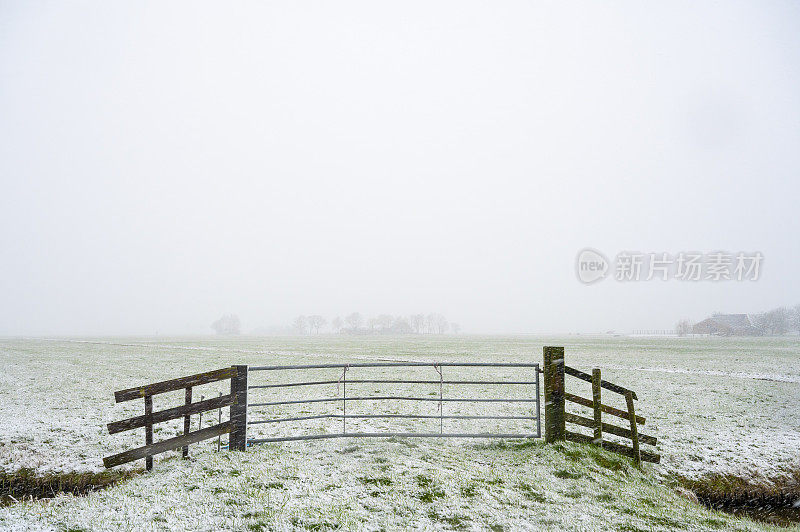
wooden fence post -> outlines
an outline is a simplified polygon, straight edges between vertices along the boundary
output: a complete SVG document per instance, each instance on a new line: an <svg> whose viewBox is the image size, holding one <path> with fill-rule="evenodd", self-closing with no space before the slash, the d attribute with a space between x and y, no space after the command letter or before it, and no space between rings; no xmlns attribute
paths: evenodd
<svg viewBox="0 0 800 532"><path fill-rule="evenodd" d="M602 421L601 398L601 371L598 367L592 370L592 382L594 421L594 443L602 447Z"/></svg>
<svg viewBox="0 0 800 532"><path fill-rule="evenodd" d="M145 445L151 445L153 442L153 433L152 410L152 395L148 395L144 396L145 408L146 423L145 428ZM153 467L153 456L148 454L146 458L146 470L151 471Z"/></svg>
<svg viewBox="0 0 800 532"><path fill-rule="evenodd" d="M545 412L545 443L565 440L565 409L564 384L565 376L564 347L545 346L543 350L544 364L544 390Z"/></svg>
<svg viewBox="0 0 800 532"><path fill-rule="evenodd" d="M634 461L637 467L641 467L641 458L639 446L639 442L637 424L634 407L632 392L628 391L625 395L627 404L630 423L632 444L633 447Z"/></svg>
<svg viewBox="0 0 800 532"><path fill-rule="evenodd" d="M247 409L247 381L248 365L235 365L233 366L237 371L237 375L231 379L231 394L235 396L235 401L230 408L230 420L232 425L232 429L229 438L229 450L246 451Z"/></svg>
<svg viewBox="0 0 800 532"><path fill-rule="evenodd" d="M185 390L185 404L189 406L192 402L192 387L187 387ZM184 435L187 435L190 431L190 415L184 415ZM182 455L184 459L189 458L189 446L187 445L183 447L183 453Z"/></svg>

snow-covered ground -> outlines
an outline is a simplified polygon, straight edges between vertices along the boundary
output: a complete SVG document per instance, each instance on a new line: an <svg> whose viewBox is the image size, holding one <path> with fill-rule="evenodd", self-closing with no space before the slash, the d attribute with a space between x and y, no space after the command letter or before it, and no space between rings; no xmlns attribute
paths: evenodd
<svg viewBox="0 0 800 532"><path fill-rule="evenodd" d="M403 338L357 337L256 338L0 340L0 466L6 469L81 470L102 468L102 456L142 443L142 430L109 436L105 423L142 412L140 401L114 405L113 390L240 363L253 365L378 360L507 361L541 362L542 345L564 345L567 364L585 370L600 366L604 378L638 391L637 411L649 420L642 430L659 438L664 467L686 473L756 467L763 473L797 461L800 438L800 338L776 339L541 337L462 337ZM339 431L342 421L331 419L287 424L251 426L251 435ZM280 398L332 397L341 393L338 385L250 391L250 402ZM386 412L438 414L438 403L350 403L348 413L374 413L376 406ZM250 418L340 413L340 404L324 404L251 409ZM494 413L529 415L530 404L487 404L444 403L448 414ZM438 421L348 420L348 430L438 429ZM311 379L338 380L340 370L320 370L309 373L293 372L277 373L251 372L250 384ZM523 398L533 396L533 386L504 387L444 386L444 396L513 394ZM393 385L349 385L348 395L366 395L381 390L389 394L438 395L438 385L420 385L414 389ZM445 368L445 378L534 377L524 370L474 370ZM534 427L526 422L491 423L446 421L445 429L514 429L525 433ZM349 370L348 378L391 377L393 369ZM182 392L155 397L155 410L182 403ZM567 390L590 398L590 385L568 376ZM416 376L429 381L439 378L431 368L404 370L403 377ZM182 431L182 420L160 425L161 438ZM225 388L210 385L195 389L195 395L215 396ZM622 398L607 392L603 400L622 407Z"/></svg>
<svg viewBox="0 0 800 532"><path fill-rule="evenodd" d="M109 436L105 423L141 413L140 401L114 405L114 390L236 364L285 364L373 360L506 361L541 362L543 345L565 345L567 364L585 370L600 366L604 378L638 391L637 413L648 418L641 431L658 437L662 463L639 480L648 487L662 473L696 474L706 471L758 471L764 475L797 463L800 435L800 339L632 338L580 337L459 337L386 338L378 337L86 339L9 339L0 341L0 468L70 471L102 469L102 457L143 443L142 430ZM395 522L409 526L520 526L527 522L565 527L585 517L595 528L604 514L610 529L622 510L637 508L640 502L613 502L591 492L591 465L581 464L583 480L552 478L558 464L528 468L526 460L548 461L552 452L533 445L521 455L476 441L420 440L335 440L264 445L241 455L213 452L215 441L193 446L196 462L183 463L166 452L155 472L107 491L82 498L66 497L3 509L0 526L65 523L92 528L103 522L125 528L168 527L181 521L186 528L249 527L262 521L264 528L321 522L377 528ZM341 431L341 419L250 426L251 436ZM438 421L389 420L348 420L348 431L438 430ZM437 413L437 402L375 404L349 402L348 413ZM336 396L338 383L323 386L251 391L249 400ZM323 404L251 409L250 418L339 413L340 404ZM531 403L490 405L444 403L448 414L500 413L530 415ZM533 421L445 421L445 430L535 430ZM348 384L348 394L368 395L379 391L437 397L439 385L420 385L414 389L371 384ZM443 396L511 394L530 398L534 388L520 385L510 389L474 386L467 389L444 385ZM536 505L524 497L532 485L549 485L536 492L546 498L572 497L585 503L585 510L556 511L564 505ZM519 370L445 370L445 378L534 377ZM418 473L441 485L447 495L420 509L419 493L427 489ZM288 371L280 380L338 380L337 370L318 370L309 375ZM597 480L620 497L636 488L603 474ZM182 403L182 392L155 397L155 410ZM180 433L182 421L160 425L155 441ZM568 376L567 390L591 398L589 385ZM347 378L390 377L389 370L352 370ZM638 529L671 528L646 519L640 523L632 517L625 522ZM405 371L401 377L439 378L430 368ZM245 506L223 502L229 490L241 491ZM276 375L252 372L251 384L275 382ZM195 389L208 398L225 390L218 384ZM603 401L622 407L625 401L607 392ZM502 483L492 484L493 475L502 477Z"/></svg>

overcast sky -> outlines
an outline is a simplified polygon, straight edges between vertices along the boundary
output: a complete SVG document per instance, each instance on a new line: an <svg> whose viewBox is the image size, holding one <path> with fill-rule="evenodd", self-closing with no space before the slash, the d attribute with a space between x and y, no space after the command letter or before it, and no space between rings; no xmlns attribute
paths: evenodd
<svg viewBox="0 0 800 532"><path fill-rule="evenodd" d="M800 10L797 2L359 2L0 2L0 335L210 333L209 324L226 311L240 315L244 330L288 323L298 314L441 312L468 332L567 332L669 328L682 317L701 319L713 311L752 312L800 302ZM603 281L587 287L576 279L575 256L589 246L613 258L618 252L761 251L765 259L757 282Z"/></svg>

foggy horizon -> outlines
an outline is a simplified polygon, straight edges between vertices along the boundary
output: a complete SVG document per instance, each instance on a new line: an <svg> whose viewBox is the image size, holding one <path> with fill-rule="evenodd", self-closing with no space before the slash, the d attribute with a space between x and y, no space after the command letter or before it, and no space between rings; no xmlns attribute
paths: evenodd
<svg viewBox="0 0 800 532"><path fill-rule="evenodd" d="M448 2L241 4L239 8L209 3L86 4L5 2L0 9L0 291L0 336L212 335L211 324L226 312L240 316L243 334L262 327L287 327L299 314L324 316L441 313L467 334L557 334L673 328L679 319L701 320L716 312L748 314L800 304L798 199L800 195L800 5L786 1L767 4L650 3L622 5ZM589 247L612 259L620 253L761 253L763 261L757 281L604 280L586 285L576 276L576 257Z"/></svg>

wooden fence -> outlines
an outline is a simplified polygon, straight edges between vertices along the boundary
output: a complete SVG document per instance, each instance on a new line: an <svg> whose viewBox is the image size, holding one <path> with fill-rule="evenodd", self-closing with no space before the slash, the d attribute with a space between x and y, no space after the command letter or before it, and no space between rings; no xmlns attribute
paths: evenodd
<svg viewBox="0 0 800 532"><path fill-rule="evenodd" d="M645 425L646 419L635 414L634 402L638 397L634 391L601 379L601 369L594 369L591 375L565 365L563 347L544 347L544 356L545 441L549 442L567 440L598 445L607 450L632 457L637 465L644 461L656 463L660 462L660 455L653 452L641 450L639 444L656 445L657 439L651 435L639 434L638 425ZM580 397L565 390L565 374L592 384L592 399ZM621 410L601 403L601 393L603 389L625 396L627 410ZM566 412L566 401L593 409L593 419L583 416ZM627 420L630 428L621 427L604 422L602 418L603 413ZM593 429L593 435L590 436L566 430L566 423ZM631 440L631 447L603 439L603 433L611 434Z"/></svg>
<svg viewBox="0 0 800 532"><path fill-rule="evenodd" d="M188 457L189 445L230 432L229 450L246 450L247 366L230 367L115 392L115 401L119 403L140 398L144 398L144 415L109 423L108 428L110 434L117 433L141 427L145 428L145 446L103 458L104 465L108 468L130 462L134 460L145 458L147 470L151 470L153 465L152 455L176 449L183 448L183 458ZM213 426L190 432L191 415L230 406L230 420ZM230 393L216 398L192 402L192 387L220 381L231 380ZM180 418L184 419L184 435L153 443L153 424ZM185 405L153 412L153 395L185 389Z"/></svg>

